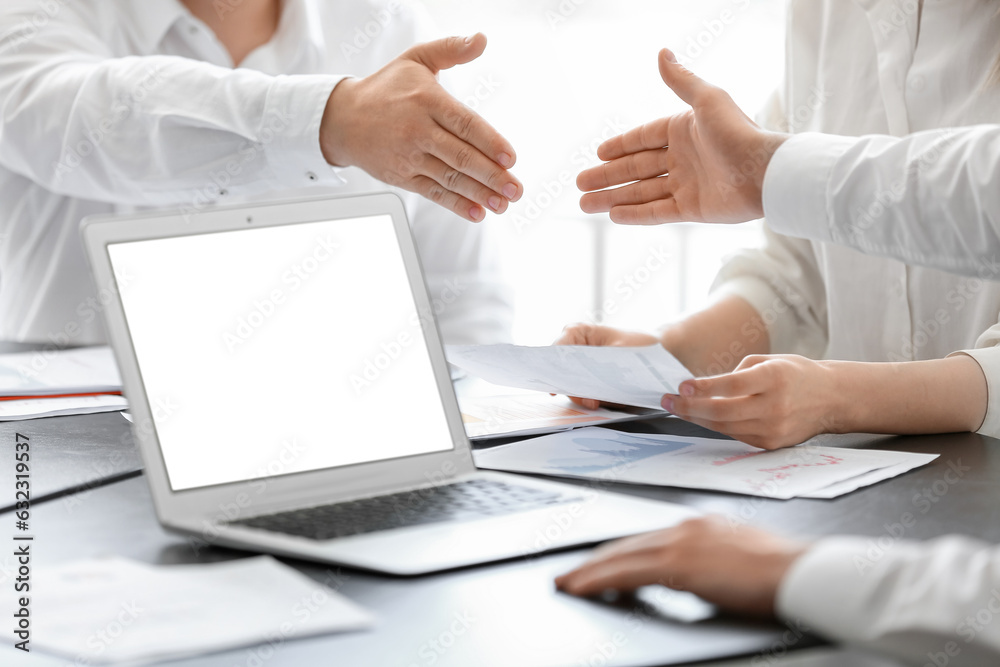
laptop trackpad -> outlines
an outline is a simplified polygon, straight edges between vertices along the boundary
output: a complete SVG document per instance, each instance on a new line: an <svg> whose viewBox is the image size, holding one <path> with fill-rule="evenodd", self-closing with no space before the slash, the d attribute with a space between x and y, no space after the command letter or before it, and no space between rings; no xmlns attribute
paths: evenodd
<svg viewBox="0 0 1000 667"><path fill-rule="evenodd" d="M552 506L548 508L477 521L447 523L382 532L331 542L324 551L333 559L367 563L368 567L405 574L507 558L529 557L558 548L599 542L623 536L670 526L696 515L693 510L680 506L602 494L589 494L585 500Z"/></svg>

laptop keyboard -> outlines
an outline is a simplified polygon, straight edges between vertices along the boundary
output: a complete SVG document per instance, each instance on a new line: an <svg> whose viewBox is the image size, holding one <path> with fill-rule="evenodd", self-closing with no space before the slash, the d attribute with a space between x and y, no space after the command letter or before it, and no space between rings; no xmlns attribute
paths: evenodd
<svg viewBox="0 0 1000 667"><path fill-rule="evenodd" d="M478 479L445 485L340 503L260 516L234 522L235 524L318 540L324 540L406 527L445 522L478 519L508 514L581 500L583 496L575 496L492 480Z"/></svg>

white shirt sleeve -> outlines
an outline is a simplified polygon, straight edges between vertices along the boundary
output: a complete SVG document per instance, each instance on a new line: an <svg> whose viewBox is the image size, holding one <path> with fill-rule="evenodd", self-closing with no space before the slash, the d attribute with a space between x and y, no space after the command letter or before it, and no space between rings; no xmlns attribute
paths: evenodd
<svg viewBox="0 0 1000 667"><path fill-rule="evenodd" d="M782 145L774 155L765 176L763 197L766 217L773 229L783 234L846 245L863 252L982 278L997 279L1000 269L1000 125L985 125L962 128L926 131L899 138L877 135L854 138L812 133L797 134Z"/></svg>
<svg viewBox="0 0 1000 667"><path fill-rule="evenodd" d="M780 586L776 607L779 615L828 638L896 655L918 664L977 665L1000 664L1000 548L964 537L951 536L924 543L900 541L914 516L904 514L902 523L887 525L885 534L877 538L834 538L822 540L794 564Z"/></svg>
<svg viewBox="0 0 1000 667"><path fill-rule="evenodd" d="M974 359L979 365L985 378L987 386L987 408L984 419L977 432L981 434L1000 439L1000 323L985 331L976 342L976 348L958 351L948 355L964 354Z"/></svg>
<svg viewBox="0 0 1000 667"><path fill-rule="evenodd" d="M272 76L244 69L233 70L185 58L162 56L116 57L72 5L64 5L44 28L28 39L13 29L0 34L0 164L57 194L120 204L163 206L209 204L222 194L244 195L269 189L340 183L337 176L322 157L318 131L328 98L342 76ZM0 10L0 26L18 26L31 18L32 3L13 3Z"/></svg>

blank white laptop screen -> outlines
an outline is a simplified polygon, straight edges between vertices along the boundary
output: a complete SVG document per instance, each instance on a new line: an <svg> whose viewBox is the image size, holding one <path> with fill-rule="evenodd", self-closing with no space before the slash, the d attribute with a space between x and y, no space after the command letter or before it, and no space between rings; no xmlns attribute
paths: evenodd
<svg viewBox="0 0 1000 667"><path fill-rule="evenodd" d="M172 489L180 490L449 450L454 447L391 216L386 215L111 244L108 250Z"/></svg>

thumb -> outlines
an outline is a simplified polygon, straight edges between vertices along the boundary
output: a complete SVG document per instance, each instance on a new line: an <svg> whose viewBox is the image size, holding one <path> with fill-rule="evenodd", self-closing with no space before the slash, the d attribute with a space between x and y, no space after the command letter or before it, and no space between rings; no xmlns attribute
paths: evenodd
<svg viewBox="0 0 1000 667"><path fill-rule="evenodd" d="M659 68L662 79L680 99L691 106L696 106L704 93L714 88L711 84L707 83L678 62L673 52L668 49L663 49L659 55Z"/></svg>
<svg viewBox="0 0 1000 667"><path fill-rule="evenodd" d="M435 74L441 70L448 69L456 65L464 64L476 59L484 52L487 41L485 35L478 33L470 37L451 37L437 40L412 47L402 56L423 65Z"/></svg>

